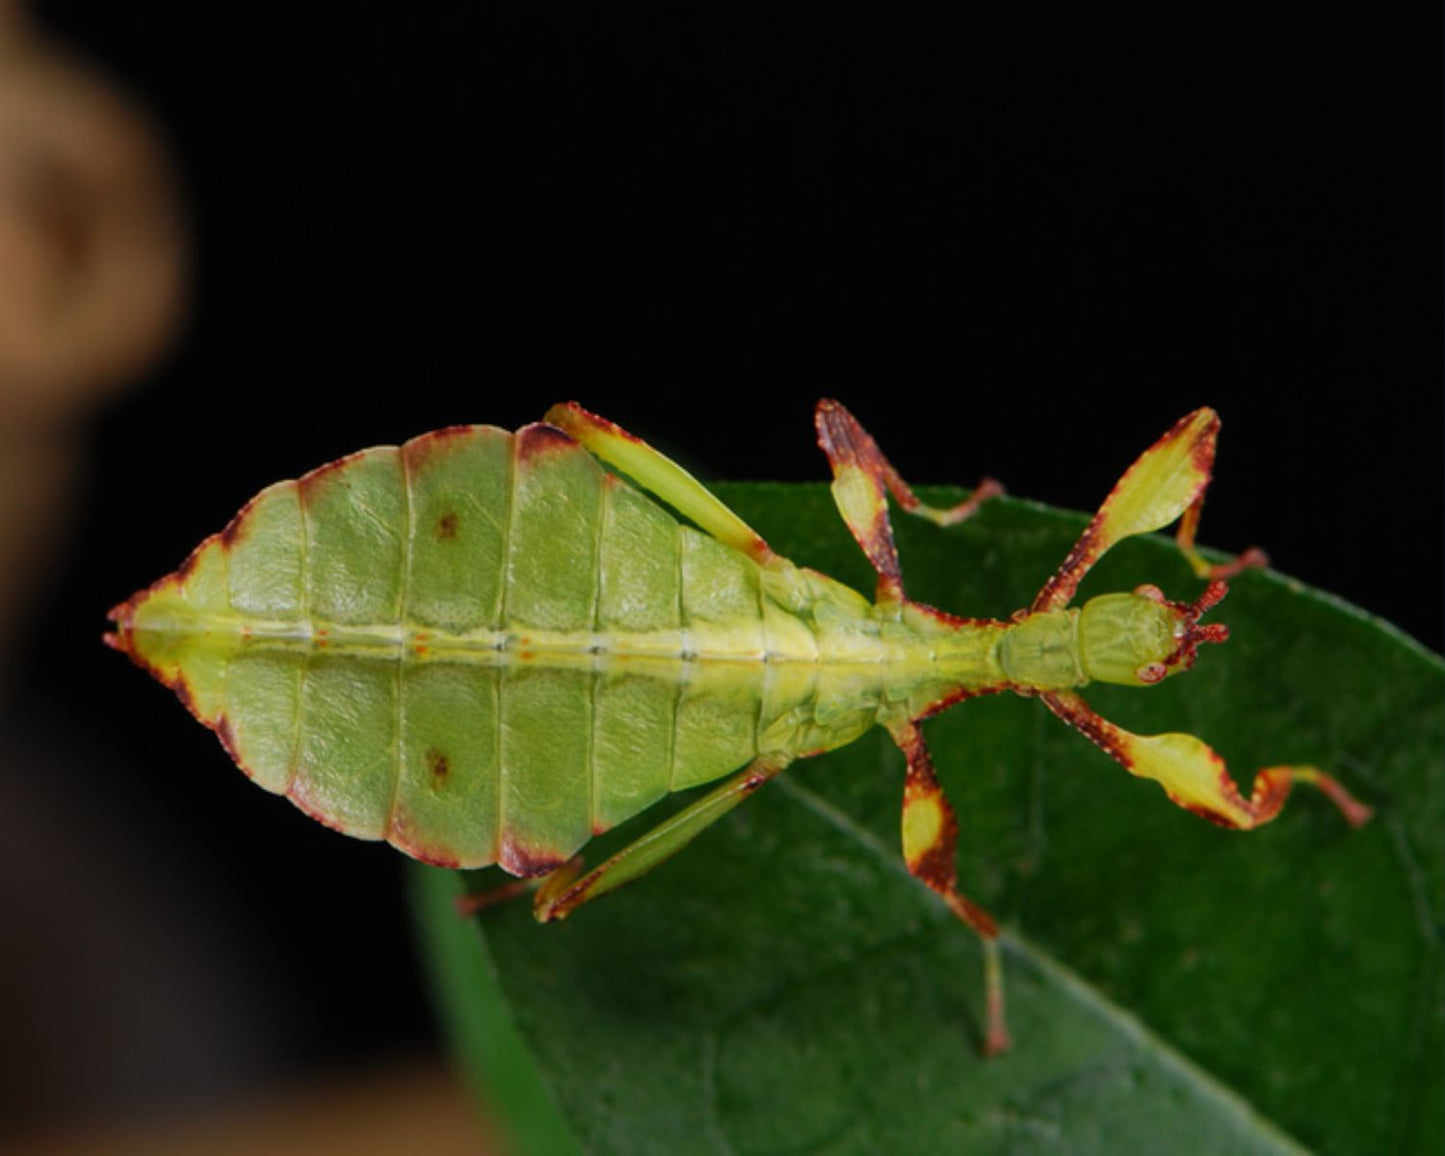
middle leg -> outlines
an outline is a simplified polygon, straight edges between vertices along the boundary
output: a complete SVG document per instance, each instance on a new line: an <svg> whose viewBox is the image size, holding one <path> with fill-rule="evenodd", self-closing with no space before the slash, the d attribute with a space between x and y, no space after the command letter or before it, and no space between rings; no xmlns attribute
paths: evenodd
<svg viewBox="0 0 1445 1156"><path fill-rule="evenodd" d="M997 1055L1010 1047L1006 1021L997 925L990 914L957 890L956 853L958 826L955 812L939 784L924 737L915 721L889 730L908 761L902 815L903 854L910 873L939 895L952 912L980 937L984 950L986 1029L983 1048L985 1055Z"/></svg>
<svg viewBox="0 0 1445 1156"><path fill-rule="evenodd" d="M845 407L831 399L822 399L815 410L815 422L820 446L828 457L834 476L832 492L842 518L879 575L877 599L881 604L900 604L903 600L901 570L887 509L886 494L891 493L902 508L946 527L971 517L984 501L1003 492L1001 484L985 477L967 500L946 509L923 504L878 448L875 442Z"/></svg>

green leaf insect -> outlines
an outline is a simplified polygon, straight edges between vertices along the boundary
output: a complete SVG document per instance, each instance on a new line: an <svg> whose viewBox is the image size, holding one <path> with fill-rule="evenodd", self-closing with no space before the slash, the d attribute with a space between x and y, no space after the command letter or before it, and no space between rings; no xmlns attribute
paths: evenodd
<svg viewBox="0 0 1445 1156"><path fill-rule="evenodd" d="M962 521L1002 487L986 479L966 502L944 510L922 504L854 418L837 401L820 401L815 418L838 510L878 575L875 600L784 558L684 469L616 426L571 402L513 434L490 426L453 427L355 454L263 491L173 572L114 609L108 641L174 690L249 776L329 826L359 838L384 839L420 861L457 868L496 864L520 879L536 879L535 916L550 921L648 872L796 760L845 745L882 725L906 757L901 849L908 869L983 939L987 1054L1009 1047L995 920L956 887L957 819L935 773L919 722L956 702L1005 690L1034 697L1135 775L1157 781L1172 801L1221 826L1247 831L1276 817L1294 781L1319 787L1355 826L1371 814L1334 779L1310 765L1263 768L1246 798L1212 748L1190 734L1136 735L1101 718L1078 693L1090 681L1145 687L1192 667L1199 645L1225 641L1227 628L1199 621L1226 594L1228 578L1265 560L1258 550L1212 567L1193 548L1220 422L1209 408L1184 416L1127 470L1032 604L1006 619L959 618L906 598L886 500L945 526ZM1193 603L1174 602L1150 584L1069 606L1083 576L1116 542L1179 522L1178 546L1206 587ZM587 842L674 792L730 776L722 784L587 872L576 855Z"/></svg>

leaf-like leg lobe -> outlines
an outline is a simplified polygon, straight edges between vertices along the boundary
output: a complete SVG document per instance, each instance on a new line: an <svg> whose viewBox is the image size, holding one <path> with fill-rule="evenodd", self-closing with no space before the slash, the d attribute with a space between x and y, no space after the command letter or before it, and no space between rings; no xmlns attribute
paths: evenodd
<svg viewBox="0 0 1445 1156"><path fill-rule="evenodd" d="M1052 711L1082 733L1135 776L1157 780L1174 803L1217 825L1247 831L1271 821L1279 814L1295 780L1312 784L1325 793L1353 826L1361 826L1372 813L1334 779L1315 767L1279 765L1257 771L1248 799L1241 794L1223 760L1211 747L1193 735L1177 733L1143 736L1124 730L1100 716L1075 692L1059 691L1039 695Z"/></svg>
<svg viewBox="0 0 1445 1156"><path fill-rule="evenodd" d="M1031 608L1036 612L1066 607L1086 573L1107 551L1124 538L1161 529L1198 506L1209 483L1220 421L1212 409L1202 408L1182 418L1130 466L1111 491L1062 564L1037 595Z"/></svg>
<svg viewBox="0 0 1445 1156"><path fill-rule="evenodd" d="M1004 491L995 480L985 478L968 500L946 509L924 505L879 449L873 438L840 402L824 398L816 405L815 422L819 445L827 456L834 475L832 492L841 516L878 574L878 602L893 605L903 600L901 569L887 508L886 494L890 493L904 510L946 526L965 520L987 499Z"/></svg>
<svg viewBox="0 0 1445 1156"><path fill-rule="evenodd" d="M998 929L992 915L957 890L956 853L958 826L955 813L939 782L919 726L911 722L892 730L893 738L908 759L902 818L903 853L909 872L940 896L954 914L980 936L985 949L985 1001L987 1025L983 1049L986 1055L1000 1054L1010 1046L1006 1023L1001 967L998 958Z"/></svg>

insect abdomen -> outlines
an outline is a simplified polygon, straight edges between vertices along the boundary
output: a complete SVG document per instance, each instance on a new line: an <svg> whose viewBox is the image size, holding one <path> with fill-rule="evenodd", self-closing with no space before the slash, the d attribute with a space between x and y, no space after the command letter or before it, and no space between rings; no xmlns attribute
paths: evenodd
<svg viewBox="0 0 1445 1156"><path fill-rule="evenodd" d="M177 572L119 609L120 643L183 696L252 777L327 823L356 836L387 839L424 860L472 865L494 862L528 875L565 860L594 833L639 811L668 791L725 774L754 755L764 670L758 661L704 670L696 652L760 658L763 641L757 565L678 522L659 507L601 469L590 455L551 426L529 426L514 435L488 427L463 427L364 452L263 492Z"/></svg>

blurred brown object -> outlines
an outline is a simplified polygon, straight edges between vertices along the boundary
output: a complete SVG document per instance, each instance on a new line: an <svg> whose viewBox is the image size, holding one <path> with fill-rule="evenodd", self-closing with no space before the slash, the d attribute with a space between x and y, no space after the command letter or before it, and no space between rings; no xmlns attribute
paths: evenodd
<svg viewBox="0 0 1445 1156"><path fill-rule="evenodd" d="M486 1156L502 1151L458 1081L444 1069L427 1065L403 1068L326 1084L183 1120L166 1120L150 1128L142 1125L90 1129L14 1142L7 1150L15 1156L251 1156L256 1153L280 1156L345 1153L349 1156L419 1153L429 1156Z"/></svg>
<svg viewBox="0 0 1445 1156"><path fill-rule="evenodd" d="M170 342L182 313L186 241L176 184L157 135L146 116L105 80L74 61L32 29L18 0L0 0L0 652L7 627L48 546L55 540L56 515L74 468L78 420L106 394L149 368Z"/></svg>

